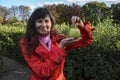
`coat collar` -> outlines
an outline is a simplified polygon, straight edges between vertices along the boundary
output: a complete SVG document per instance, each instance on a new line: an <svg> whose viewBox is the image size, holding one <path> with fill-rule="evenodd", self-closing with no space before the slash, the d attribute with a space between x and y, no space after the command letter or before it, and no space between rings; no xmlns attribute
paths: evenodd
<svg viewBox="0 0 120 80"><path fill-rule="evenodd" d="M54 42L58 42L58 43L64 38L66 37L61 33L56 34L58 35L54 35L52 32L51 34L52 39L51 37L53 43Z"/></svg>
<svg viewBox="0 0 120 80"><path fill-rule="evenodd" d="M44 59L48 58L49 56L49 54L50 52L46 50L46 49L40 42L35 50L35 52L39 55ZM51 44L51 48L53 44L57 42L58 43L59 43L61 39L65 38L62 34L54 35L53 33L49 33L51 34L51 40L52 38Z"/></svg>

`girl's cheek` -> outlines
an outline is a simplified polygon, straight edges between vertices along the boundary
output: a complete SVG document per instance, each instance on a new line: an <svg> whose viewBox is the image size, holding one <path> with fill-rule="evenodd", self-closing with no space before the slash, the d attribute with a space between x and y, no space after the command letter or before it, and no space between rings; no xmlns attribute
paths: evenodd
<svg viewBox="0 0 120 80"><path fill-rule="evenodd" d="M50 29L49 25L48 27L47 25L47 29Z"/></svg>
<svg viewBox="0 0 120 80"><path fill-rule="evenodd" d="M39 27L41 24L40 23L36 23L36 27Z"/></svg>
<svg viewBox="0 0 120 80"><path fill-rule="evenodd" d="M36 24L36 27L39 27L40 25L41 24Z"/></svg>

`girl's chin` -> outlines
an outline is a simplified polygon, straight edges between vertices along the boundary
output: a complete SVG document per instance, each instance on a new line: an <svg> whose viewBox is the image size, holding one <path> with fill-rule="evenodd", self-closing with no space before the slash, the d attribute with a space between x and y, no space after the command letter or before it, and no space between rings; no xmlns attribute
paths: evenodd
<svg viewBox="0 0 120 80"><path fill-rule="evenodd" d="M39 35L44 36L48 35L50 33L39 33Z"/></svg>

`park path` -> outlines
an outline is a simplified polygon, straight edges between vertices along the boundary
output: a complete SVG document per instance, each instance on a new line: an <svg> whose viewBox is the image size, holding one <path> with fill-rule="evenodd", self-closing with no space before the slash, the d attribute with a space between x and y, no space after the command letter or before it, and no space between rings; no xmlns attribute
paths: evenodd
<svg viewBox="0 0 120 80"><path fill-rule="evenodd" d="M1 67L0 68L0 80L29 80L30 75L30 71L28 67L25 67L25 66L21 64L16 61L10 59L2 56L1 58L3 62L3 66Z"/></svg>

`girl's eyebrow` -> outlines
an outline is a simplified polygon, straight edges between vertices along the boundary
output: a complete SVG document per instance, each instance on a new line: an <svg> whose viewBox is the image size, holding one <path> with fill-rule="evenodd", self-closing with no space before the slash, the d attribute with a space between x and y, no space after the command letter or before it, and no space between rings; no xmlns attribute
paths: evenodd
<svg viewBox="0 0 120 80"><path fill-rule="evenodd" d="M50 18L46 17L44 18L40 18L35 21L45 20L48 20Z"/></svg>
<svg viewBox="0 0 120 80"><path fill-rule="evenodd" d="M40 21L44 19L37 19L39 20L34 20L36 21Z"/></svg>

